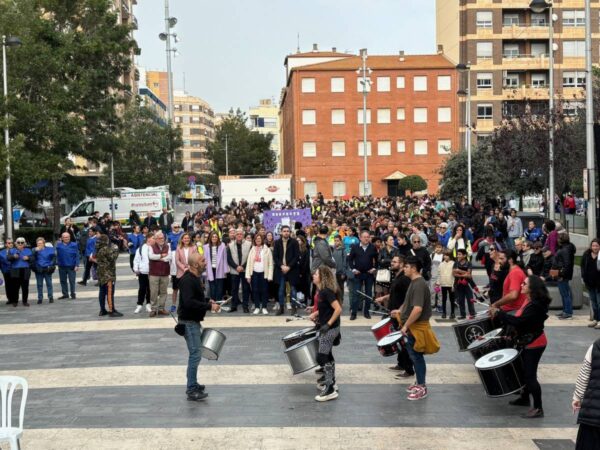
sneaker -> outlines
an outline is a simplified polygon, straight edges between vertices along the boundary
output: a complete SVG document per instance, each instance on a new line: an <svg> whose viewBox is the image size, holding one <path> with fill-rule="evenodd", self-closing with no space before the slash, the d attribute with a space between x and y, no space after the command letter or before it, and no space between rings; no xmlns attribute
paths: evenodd
<svg viewBox="0 0 600 450"><path fill-rule="evenodd" d="M262 314L265 315L269 315L269 313L267 309L268 308L262 308Z"/></svg>
<svg viewBox="0 0 600 450"><path fill-rule="evenodd" d="M277 311L281 308L280 307L279 303L275 303L272 308L273 311Z"/></svg>
<svg viewBox="0 0 600 450"><path fill-rule="evenodd" d="M427 397L428 395L426 386L417 386L415 390L408 395L407 399L411 401L421 400Z"/></svg>
<svg viewBox="0 0 600 450"><path fill-rule="evenodd" d="M54 299L51 297L48 299L49 303L54 303Z"/></svg>
<svg viewBox="0 0 600 450"><path fill-rule="evenodd" d="M356 313L352 313L350 317L350 319L351 321L356 320L357 316Z"/></svg>
<svg viewBox="0 0 600 450"><path fill-rule="evenodd" d="M79 285L84 286L88 285L86 284L88 283L84 281L80 281L76 283Z"/></svg>
<svg viewBox="0 0 600 450"><path fill-rule="evenodd" d="M563 314L562 316L557 319L561 320L572 320L572 315L568 314Z"/></svg>
<svg viewBox="0 0 600 450"><path fill-rule="evenodd" d="M594 320L592 321L588 324L589 329L590 328L595 328L598 324L598 322Z"/></svg>
<svg viewBox="0 0 600 450"><path fill-rule="evenodd" d="M254 315L259 315L261 311L261 308L256 307L253 312Z"/></svg>
<svg viewBox="0 0 600 450"><path fill-rule="evenodd" d="M137 305L134 311L134 314L139 314L142 310L142 305Z"/></svg>
<svg viewBox="0 0 600 450"><path fill-rule="evenodd" d="M204 391L197 390L187 394L187 400L190 401L201 401L207 398L208 394Z"/></svg>
<svg viewBox="0 0 600 450"><path fill-rule="evenodd" d="M149 313L149 317L155 317L157 316L157 312L155 311L150 311Z"/></svg>
<svg viewBox="0 0 600 450"><path fill-rule="evenodd" d="M323 391L325 388L326 390L327 385L323 383L321 383L317 385L317 389L320 391ZM333 387L336 392L340 390L339 389L338 385L334 383Z"/></svg>
<svg viewBox="0 0 600 450"><path fill-rule="evenodd" d="M152 309L150 304L148 302L145 307L147 312L150 312L148 313L152 312Z"/></svg>
<svg viewBox="0 0 600 450"><path fill-rule="evenodd" d="M288 311L291 310L292 306L291 307L291 303L286 303L286 308Z"/></svg>
<svg viewBox="0 0 600 450"><path fill-rule="evenodd" d="M562 312L554 315L559 318L563 316L565 314Z"/></svg>
<svg viewBox="0 0 600 450"><path fill-rule="evenodd" d="M170 308L170 312L173 313L175 313L177 308L176 309L176 305L172 305Z"/></svg>
<svg viewBox="0 0 600 450"><path fill-rule="evenodd" d="M108 315L108 312L106 311L100 311L99 314L99 316L104 316Z"/></svg>
<svg viewBox="0 0 600 450"><path fill-rule="evenodd" d="M535 408L530 410L526 413L520 416L523 418L529 419L538 418L542 418L544 417L544 413L543 409L535 409Z"/></svg>
<svg viewBox="0 0 600 450"><path fill-rule="evenodd" d="M333 385L330 386L322 390L315 398L315 400L319 402L323 402L331 400L338 398L339 395L337 391Z"/></svg>
<svg viewBox="0 0 600 450"><path fill-rule="evenodd" d="M398 365L394 365L396 366L392 366L388 367L388 370L397 372L402 371L404 370Z"/></svg>
<svg viewBox="0 0 600 450"><path fill-rule="evenodd" d="M66 295L62 295L58 298L61 299L68 299L68 296Z"/></svg>
<svg viewBox="0 0 600 450"><path fill-rule="evenodd" d="M414 376L414 373L409 373L403 370L395 375L394 378L398 380L403 380Z"/></svg>
<svg viewBox="0 0 600 450"><path fill-rule="evenodd" d="M109 317L122 317L123 315L123 314L116 310L113 311L109 313Z"/></svg>
<svg viewBox="0 0 600 450"><path fill-rule="evenodd" d="M420 387L415 383L407 387L406 390L407 393L411 393L418 388Z"/></svg>
<svg viewBox="0 0 600 450"><path fill-rule="evenodd" d="M598 323L595 327L595 329L600 329L600 323Z"/></svg>

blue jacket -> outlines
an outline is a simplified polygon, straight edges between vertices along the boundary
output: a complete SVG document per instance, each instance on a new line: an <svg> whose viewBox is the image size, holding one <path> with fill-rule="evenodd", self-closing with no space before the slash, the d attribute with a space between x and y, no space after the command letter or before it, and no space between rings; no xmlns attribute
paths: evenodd
<svg viewBox="0 0 600 450"><path fill-rule="evenodd" d="M144 235L140 233L139 234L129 233L127 235L128 242L132 244L129 248L129 253L134 256L137 250L137 249L141 247L144 242Z"/></svg>
<svg viewBox="0 0 600 450"><path fill-rule="evenodd" d="M541 229L537 227L536 226L533 230L527 229L525 230L524 235L526 239L532 242L534 242L539 241L542 236L543 233Z"/></svg>
<svg viewBox="0 0 600 450"><path fill-rule="evenodd" d="M87 257L89 257L95 253L95 248L96 236L95 236L88 238L86 245L84 255Z"/></svg>
<svg viewBox="0 0 600 450"><path fill-rule="evenodd" d="M9 255L13 257L18 255L18 257L14 259L11 258L12 266L11 268L13 269L30 268L30 263L32 256L32 252L29 248L25 248L19 252L16 248L10 249ZM29 260L22 259L27 256Z"/></svg>
<svg viewBox="0 0 600 450"><path fill-rule="evenodd" d="M4 249L0 251L0 269L4 274L9 273L11 268L12 264L7 258L7 249Z"/></svg>
<svg viewBox="0 0 600 450"><path fill-rule="evenodd" d="M167 235L167 238L170 243L171 252L172 251L176 251L179 240L183 234L182 230L178 233L169 232Z"/></svg>
<svg viewBox="0 0 600 450"><path fill-rule="evenodd" d="M447 230L444 234L437 233L438 238L438 242L439 242L444 246L442 247L446 248L448 244L448 242L452 234L451 231Z"/></svg>
<svg viewBox="0 0 600 450"><path fill-rule="evenodd" d="M74 242L69 242L69 244L65 244L61 241L56 246L58 266L61 267L76 268L79 264L79 252L78 245Z"/></svg>
<svg viewBox="0 0 600 450"><path fill-rule="evenodd" d="M32 250L35 256L35 264L36 268L47 268L56 265L56 256L54 247L46 247L40 251L36 249Z"/></svg>

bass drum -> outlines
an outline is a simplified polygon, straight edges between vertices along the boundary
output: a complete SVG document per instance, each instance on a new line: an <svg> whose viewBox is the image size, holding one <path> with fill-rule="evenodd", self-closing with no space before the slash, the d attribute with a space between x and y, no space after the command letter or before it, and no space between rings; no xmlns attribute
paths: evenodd
<svg viewBox="0 0 600 450"><path fill-rule="evenodd" d="M490 332L475 340L468 346L468 350L471 354L475 362L476 361L485 355L494 351L512 347L510 341L505 337L501 335L502 331L501 327Z"/></svg>
<svg viewBox="0 0 600 450"><path fill-rule="evenodd" d="M472 319L460 321L452 326L455 334L455 336L460 352L467 351L469 345L479 337L484 335L494 329L492 320L489 316L487 312L485 312Z"/></svg>
<svg viewBox="0 0 600 450"><path fill-rule="evenodd" d="M284 351L293 374L294 375L305 372L317 366L318 341L318 337L312 337L289 348Z"/></svg>
<svg viewBox="0 0 600 450"><path fill-rule="evenodd" d="M297 344L304 341L317 335L317 332L314 327L309 327L311 328L306 328L299 330L284 337L282 339L283 344L286 349L292 347Z"/></svg>
<svg viewBox="0 0 600 450"><path fill-rule="evenodd" d="M485 355L476 361L475 366L486 392L489 397L503 397L519 391L525 386L524 375L520 353L515 349L501 349Z"/></svg>

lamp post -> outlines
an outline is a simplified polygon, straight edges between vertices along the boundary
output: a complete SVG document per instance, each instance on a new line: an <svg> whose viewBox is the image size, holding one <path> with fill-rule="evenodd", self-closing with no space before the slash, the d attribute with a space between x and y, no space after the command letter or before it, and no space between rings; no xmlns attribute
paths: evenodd
<svg viewBox="0 0 600 450"><path fill-rule="evenodd" d="M176 53L177 49L171 47L171 37L175 38L176 43L177 41L177 34L170 31L177 23L177 19L174 17L170 17L169 10L169 0L165 0L165 32L159 34L159 38L164 41L166 46L167 68L168 96L168 119L172 124L173 120L173 89L172 66L171 61L172 53Z"/></svg>
<svg viewBox="0 0 600 450"><path fill-rule="evenodd" d="M534 13L541 13L548 10L549 14L549 151L548 155L549 161L549 173L548 188L549 194L548 207L549 215L551 220L555 220L555 188L554 165L554 59L553 24L554 20L553 8L553 4L544 0L532 0L529 6Z"/></svg>
<svg viewBox="0 0 600 450"><path fill-rule="evenodd" d="M5 230L5 237L12 239L13 237L13 214L12 205L11 182L10 155L9 147L10 141L8 123L9 117L8 110L5 111L5 125L4 132L5 146L7 154L6 169L6 192L5 196L6 204L6 208L4 216ZM2 42L3 70L3 90L5 103L7 102L8 94L7 64L6 49L8 47L16 47L21 45L21 41L16 37L2 35Z"/></svg>
<svg viewBox="0 0 600 450"><path fill-rule="evenodd" d="M228 165L228 134L225 134L225 156L226 172L226 176L230 175L229 174Z"/></svg>
<svg viewBox="0 0 600 450"><path fill-rule="evenodd" d="M359 82L362 84L363 102L363 147L364 169L364 179L363 192L364 196L370 195L370 192L368 180L368 162L367 139L367 97L368 91L371 81L368 76L373 71L369 68L367 68L367 48L359 50L362 61L362 67L357 70L357 74L362 75L362 80Z"/></svg>
<svg viewBox="0 0 600 450"><path fill-rule="evenodd" d="M467 76L467 86L466 91L460 89L458 93L460 95L466 95L465 122L465 147L467 151L467 169L468 173L467 188L467 196L469 205L472 205L472 161L471 128L471 80L470 67L469 63L465 64L462 63L455 66L459 72L466 72Z"/></svg>
<svg viewBox="0 0 600 450"><path fill-rule="evenodd" d="M597 208L595 167L594 152L594 128L593 105L593 84L592 61L592 39L591 16L591 7L590 0L585 0L585 11L586 21L585 25L586 39L585 38L586 46L586 157L588 188L588 205L587 209L588 229L588 239L590 240L597 235L597 227L596 218Z"/></svg>

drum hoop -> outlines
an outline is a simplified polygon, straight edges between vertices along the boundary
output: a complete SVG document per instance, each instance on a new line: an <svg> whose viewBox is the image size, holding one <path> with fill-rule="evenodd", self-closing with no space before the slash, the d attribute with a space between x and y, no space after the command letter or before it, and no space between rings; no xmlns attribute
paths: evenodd
<svg viewBox="0 0 600 450"><path fill-rule="evenodd" d="M288 352L296 349L299 347L307 345L312 342L319 339L318 338L317 336L316 336L300 342L284 350L284 353L288 353Z"/></svg>
<svg viewBox="0 0 600 450"><path fill-rule="evenodd" d="M477 366L477 363L479 360L475 362L475 368L482 371L493 370L504 366L513 362L518 358L521 356L521 352L517 350L517 354L512 358L496 366L486 368L482 368ZM488 356L497 351L512 350L510 349L503 349L499 350L496 350L496 351L485 355L480 358L481 359ZM517 349L512 349L515 350Z"/></svg>

